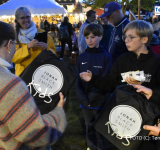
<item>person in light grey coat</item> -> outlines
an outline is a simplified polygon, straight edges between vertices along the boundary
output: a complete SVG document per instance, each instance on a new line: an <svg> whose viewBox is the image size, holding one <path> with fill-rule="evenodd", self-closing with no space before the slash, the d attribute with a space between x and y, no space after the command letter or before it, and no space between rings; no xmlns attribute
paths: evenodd
<svg viewBox="0 0 160 150"><path fill-rule="evenodd" d="M41 19L40 25L40 29L43 29L44 31L44 19Z"/></svg>
<svg viewBox="0 0 160 150"><path fill-rule="evenodd" d="M90 23L95 21L96 19L96 11L92 10L89 10L86 14L87 18L85 22L81 25L79 32L78 42L79 52L80 54L84 52L86 50L87 46L84 35L83 36L83 31L86 25L90 24Z"/></svg>

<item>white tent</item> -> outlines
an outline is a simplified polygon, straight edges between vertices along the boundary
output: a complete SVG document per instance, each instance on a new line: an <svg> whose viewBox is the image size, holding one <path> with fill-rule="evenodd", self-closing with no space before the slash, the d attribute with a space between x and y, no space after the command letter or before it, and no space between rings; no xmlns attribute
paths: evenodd
<svg viewBox="0 0 160 150"><path fill-rule="evenodd" d="M63 8L65 7L60 6L58 3L53 0L11 0L1 5L0 6L0 16L6 15L11 16L9 15L14 15L17 8L23 6L27 7L31 12L31 14L36 15L56 14L60 13L64 14L62 13L67 13L66 9Z"/></svg>

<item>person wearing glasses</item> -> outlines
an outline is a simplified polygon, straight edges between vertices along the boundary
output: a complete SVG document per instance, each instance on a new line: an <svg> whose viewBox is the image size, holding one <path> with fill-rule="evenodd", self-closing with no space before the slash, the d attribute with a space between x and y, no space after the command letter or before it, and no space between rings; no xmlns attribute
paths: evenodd
<svg viewBox="0 0 160 150"><path fill-rule="evenodd" d="M113 62L121 55L129 51L127 49L125 43L122 39L123 30L125 27L129 22L129 20L123 15L121 5L115 2L111 2L107 4L106 4L104 8L104 14L103 14L99 17L106 17L107 21L113 26L114 26L112 33L112 36L110 37L110 41L107 49L110 54L111 54Z"/></svg>
<svg viewBox="0 0 160 150"><path fill-rule="evenodd" d="M13 63L15 63L15 73L18 77L22 72L36 57L41 51L46 49L49 50L49 49L55 52L56 54L56 49L55 49L52 37L48 35L47 38L47 43L41 42L37 41L39 40L34 39L36 33L39 32L44 32L43 30L39 29L37 29L35 24L31 20L31 14L29 10L25 7L20 7L16 10L15 15L16 31L16 35L17 47L16 45L17 50L12 60Z"/></svg>
<svg viewBox="0 0 160 150"><path fill-rule="evenodd" d="M112 66L109 74L103 77L98 76L92 73L91 71L87 70L87 72L81 72L80 74L80 78L85 81L92 85L96 88L102 89L106 91L108 91L112 89L114 90L118 85L124 84L124 82L122 82L122 78L121 73L127 72L130 71L144 71L145 80L142 82L136 80L131 77L127 78L125 78L125 83L132 84L142 85L146 87L151 89L158 90L160 89L160 56L154 53L152 49L147 45L149 45L152 38L153 32L153 28L151 24L141 20L137 20L130 22L124 29L123 34L124 32L123 41L124 39L126 45L129 52L119 56ZM144 145L143 146L145 147L141 148L147 150L151 150L153 149L148 149L148 147ZM149 141L149 145L154 146Z"/></svg>
<svg viewBox="0 0 160 150"><path fill-rule="evenodd" d="M121 73L127 72L130 71L144 71L145 79L143 83L133 79L132 77L126 78L125 77L125 81L129 84L136 84L145 86L152 89L159 89L160 87L160 56L154 53L152 49L147 45L149 45L152 38L153 33L153 29L152 25L144 21L140 20L136 20L129 23L124 29L124 34L123 39L125 42L129 52L122 55L118 58L117 59L112 66L109 74L104 77L97 76L91 73L91 71L87 70L87 72L84 72L80 73L80 77L87 82L94 85L96 87L107 91L111 89L115 89L118 85L123 84L122 79Z"/></svg>
<svg viewBox="0 0 160 150"><path fill-rule="evenodd" d="M10 72L7 68L11 66L10 64L14 55L16 51L16 35L14 30L12 26L4 22L0 22L0 82L0 140L0 149L7 150L12 150L10 149L19 150L32 150L30 149L46 150L50 149L50 145L54 144L57 141L64 131L67 124L65 113L63 108L64 102L62 93L59 92L60 100L56 107L52 111L45 115L41 115L36 105L34 100L29 91L25 83L18 77Z"/></svg>

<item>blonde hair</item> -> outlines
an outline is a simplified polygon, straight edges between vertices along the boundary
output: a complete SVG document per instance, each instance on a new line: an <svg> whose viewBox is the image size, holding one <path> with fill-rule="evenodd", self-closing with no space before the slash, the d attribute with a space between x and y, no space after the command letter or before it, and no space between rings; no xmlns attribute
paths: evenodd
<svg viewBox="0 0 160 150"><path fill-rule="evenodd" d="M146 46L147 46L149 45L153 35L153 28L151 24L145 21L141 20L135 20L133 21L126 25L126 26L123 31L124 35L127 31L127 30L131 29L135 29L136 30L136 34L141 38L144 37L148 37L148 42L147 40Z"/></svg>

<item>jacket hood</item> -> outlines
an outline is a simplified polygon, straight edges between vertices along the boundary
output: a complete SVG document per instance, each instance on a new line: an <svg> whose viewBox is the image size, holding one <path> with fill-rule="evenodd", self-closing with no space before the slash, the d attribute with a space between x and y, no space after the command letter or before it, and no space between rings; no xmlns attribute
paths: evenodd
<svg viewBox="0 0 160 150"><path fill-rule="evenodd" d="M88 48L84 51L88 52L97 53L106 51L106 49L101 45L99 45L99 48L92 48L86 47Z"/></svg>

